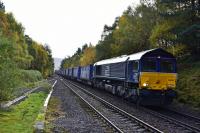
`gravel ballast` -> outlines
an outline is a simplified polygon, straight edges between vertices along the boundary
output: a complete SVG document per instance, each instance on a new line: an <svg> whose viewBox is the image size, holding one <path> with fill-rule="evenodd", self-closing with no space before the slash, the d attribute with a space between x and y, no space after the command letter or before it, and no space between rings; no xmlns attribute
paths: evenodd
<svg viewBox="0 0 200 133"><path fill-rule="evenodd" d="M73 133L78 132L105 132L105 129L102 128L99 123L97 119L94 119L90 113L82 106L84 106L81 102L79 98L74 95L69 89L70 88L65 87L61 81L59 79L54 89L54 91L52 94L52 98L56 98L59 99L60 103L59 107L60 112L56 114L54 114L54 119L51 121L50 122L52 126L51 131L54 132L69 132Z"/></svg>
<svg viewBox="0 0 200 133"><path fill-rule="evenodd" d="M183 129L178 126L177 126L172 123L170 123L160 118L142 110L143 109L137 108L136 108L135 104L133 104L119 97L115 96L114 96L111 94L102 90L95 89L81 84L78 85L82 86L84 89L88 90L98 96L102 98L116 106L122 109L135 116L151 125L159 129L164 132L175 133L183 132L187 132L187 130L184 131Z"/></svg>

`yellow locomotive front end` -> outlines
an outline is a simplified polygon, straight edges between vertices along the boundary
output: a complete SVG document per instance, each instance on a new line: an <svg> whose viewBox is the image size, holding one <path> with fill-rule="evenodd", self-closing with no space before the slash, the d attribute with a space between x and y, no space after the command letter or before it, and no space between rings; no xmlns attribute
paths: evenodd
<svg viewBox="0 0 200 133"><path fill-rule="evenodd" d="M142 72L140 75L140 88L145 88L153 90L163 90L174 89L176 88L177 74L175 73L169 73L153 72Z"/></svg>
<svg viewBox="0 0 200 133"><path fill-rule="evenodd" d="M141 98L146 105L163 105L170 104L176 96L176 92L175 91L177 79L176 66L176 59L174 58L166 58L158 56L157 57L153 57L143 58L141 61L141 65L139 81L139 87Z"/></svg>

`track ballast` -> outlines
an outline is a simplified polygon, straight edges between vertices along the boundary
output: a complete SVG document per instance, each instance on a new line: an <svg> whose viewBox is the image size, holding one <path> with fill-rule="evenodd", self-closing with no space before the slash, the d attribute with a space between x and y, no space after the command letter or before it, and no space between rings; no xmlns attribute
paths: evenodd
<svg viewBox="0 0 200 133"><path fill-rule="evenodd" d="M108 126L112 128L114 132L156 132L160 133L163 132L145 122L128 113L97 96L69 81L63 81L64 84L78 96L82 100L94 111L95 111L97 115L107 123Z"/></svg>

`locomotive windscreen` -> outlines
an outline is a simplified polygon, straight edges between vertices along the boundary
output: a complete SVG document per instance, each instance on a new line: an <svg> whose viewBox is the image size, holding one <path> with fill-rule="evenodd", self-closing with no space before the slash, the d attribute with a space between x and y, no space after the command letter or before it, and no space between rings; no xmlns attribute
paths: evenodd
<svg viewBox="0 0 200 133"><path fill-rule="evenodd" d="M142 67L142 71L145 72L155 72L157 70L156 65L156 60L150 59L145 59L144 61L143 59Z"/></svg>
<svg viewBox="0 0 200 133"><path fill-rule="evenodd" d="M173 61L169 60L161 60L160 63L160 71L163 72L171 73L175 72L174 69L175 69L174 66L175 66Z"/></svg>

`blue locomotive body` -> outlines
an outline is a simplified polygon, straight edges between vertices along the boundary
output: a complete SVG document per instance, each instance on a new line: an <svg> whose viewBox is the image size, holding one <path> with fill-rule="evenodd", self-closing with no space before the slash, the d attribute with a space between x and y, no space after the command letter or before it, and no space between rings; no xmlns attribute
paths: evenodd
<svg viewBox="0 0 200 133"><path fill-rule="evenodd" d="M176 60L174 56L163 49L158 48L149 50L130 55L125 55L118 57L104 60L97 62L92 65L75 67L76 68L68 68L66 73L63 75L62 71L60 75L69 77L94 86L97 88L105 89L105 90L110 92L115 95L118 95L144 105L163 105L170 104L176 95L175 90L177 77L176 68Z"/></svg>

